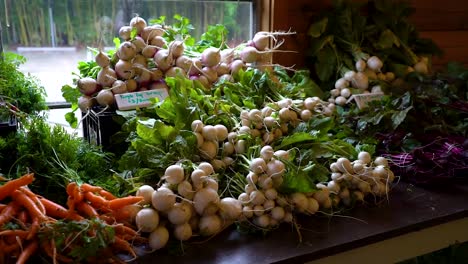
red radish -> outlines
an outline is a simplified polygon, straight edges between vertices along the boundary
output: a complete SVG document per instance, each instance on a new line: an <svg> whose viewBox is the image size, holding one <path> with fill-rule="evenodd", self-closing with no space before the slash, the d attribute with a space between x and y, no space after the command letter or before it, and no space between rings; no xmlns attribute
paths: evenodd
<svg viewBox="0 0 468 264"><path fill-rule="evenodd" d="M138 88L138 84L135 79L129 79L125 81L127 89L128 92L132 92L137 90Z"/></svg>
<svg viewBox="0 0 468 264"><path fill-rule="evenodd" d="M156 53L153 59L157 67L163 71L165 71L172 67L174 63L174 59L172 55L169 50L163 49L162 49L157 52Z"/></svg>
<svg viewBox="0 0 468 264"><path fill-rule="evenodd" d="M121 60L125 60L128 61L134 58L137 52L136 47L135 45L128 41L122 43L121 44L118 49L117 54L117 55Z"/></svg>
<svg viewBox="0 0 468 264"><path fill-rule="evenodd" d="M97 83L103 87L111 87L115 80L117 80L117 75L115 71L111 68L110 67L107 67L103 68L98 72L97 79L96 78Z"/></svg>
<svg viewBox="0 0 468 264"><path fill-rule="evenodd" d="M115 100L114 95L111 91L107 89L102 89L96 96L96 100L99 105L104 106L109 106L113 104Z"/></svg>
<svg viewBox="0 0 468 264"><path fill-rule="evenodd" d="M92 95L97 92L98 88L98 84L96 80L90 77L84 77L86 78L82 78L77 81L77 85L81 93L85 95Z"/></svg>
<svg viewBox="0 0 468 264"><path fill-rule="evenodd" d="M131 34L132 28L129 26L122 26L119 30L119 35L123 40L127 41L131 39Z"/></svg>
<svg viewBox="0 0 468 264"><path fill-rule="evenodd" d="M135 28L136 28L137 32L137 34L140 34L144 29L147 25L146 20L138 16L134 16L130 21L130 27Z"/></svg>
<svg viewBox="0 0 468 264"><path fill-rule="evenodd" d="M101 51L98 51L100 52L96 55L95 60L96 64L103 68L106 67L108 67L110 64L110 58L105 54Z"/></svg>
<svg viewBox="0 0 468 264"><path fill-rule="evenodd" d="M201 61L204 66L209 67L213 67L219 64L221 60L221 58L220 49L212 47L209 47L204 50L201 55Z"/></svg>
<svg viewBox="0 0 468 264"><path fill-rule="evenodd" d="M116 80L113 84L111 88L112 93L115 94L120 94L128 92L127 90L126 83L124 81L120 80Z"/></svg>
<svg viewBox="0 0 468 264"><path fill-rule="evenodd" d="M134 77L135 73L133 66L133 64L129 61L121 60L121 59L115 64L114 68L117 75L120 79L126 80L130 79Z"/></svg>
<svg viewBox="0 0 468 264"><path fill-rule="evenodd" d="M78 97L78 107L80 108L81 112L86 113L93 105L94 104L93 99L92 97L85 95Z"/></svg>

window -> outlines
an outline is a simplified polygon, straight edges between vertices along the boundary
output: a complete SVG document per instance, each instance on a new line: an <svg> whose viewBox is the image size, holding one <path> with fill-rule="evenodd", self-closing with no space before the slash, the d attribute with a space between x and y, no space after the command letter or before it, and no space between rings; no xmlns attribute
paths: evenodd
<svg viewBox="0 0 468 264"><path fill-rule="evenodd" d="M118 32L121 26L128 25L131 18L137 14L149 22L166 15L166 24L171 25L174 21L173 15L178 14L189 19L194 28L191 35L197 39L206 31L208 25L222 24L227 28L229 33L227 41L233 44L248 40L253 34L256 17L254 10L255 1L230 0L232 1L162 0L103 0L99 1L89 0L38 0L34 1L14 0L3 0L0 6L0 22L3 27L2 33L4 50L18 53L26 57L27 61L20 69L38 77L47 92L47 101L50 107L49 121L68 126L63 116L69 109L56 109L66 106L61 93L61 87L66 84L71 84L73 79L72 72L77 72L78 61L90 60L94 57L87 47L114 47L113 38L118 36Z"/></svg>

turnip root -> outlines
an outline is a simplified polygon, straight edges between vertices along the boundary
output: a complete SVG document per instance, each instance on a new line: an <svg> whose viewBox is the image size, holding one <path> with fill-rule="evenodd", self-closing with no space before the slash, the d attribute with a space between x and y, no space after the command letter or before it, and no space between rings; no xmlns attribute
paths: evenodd
<svg viewBox="0 0 468 264"><path fill-rule="evenodd" d="M416 63L413 67L416 72L423 74L428 74L429 72L427 64L423 61L419 61L421 62Z"/></svg>
<svg viewBox="0 0 468 264"><path fill-rule="evenodd" d="M151 232L148 238L148 243L151 248L151 249L156 250L160 249L166 246L167 243L169 239L169 233L167 229L163 226L158 226L155 230Z"/></svg>
<svg viewBox="0 0 468 264"><path fill-rule="evenodd" d="M205 236L209 236L214 235L220 232L222 228L222 221L221 219L218 215L215 214L211 215L205 215L200 218L199 225L199 229L200 235Z"/></svg>
<svg viewBox="0 0 468 264"><path fill-rule="evenodd" d="M126 93L127 91L126 83L124 81L120 80L116 80L113 84L111 88L112 93L115 94L119 94Z"/></svg>
<svg viewBox="0 0 468 264"><path fill-rule="evenodd" d="M183 223L185 224L177 225L174 229L174 236L177 240L184 241L185 241L191 238L193 233L191 225L188 223Z"/></svg>
<svg viewBox="0 0 468 264"><path fill-rule="evenodd" d="M86 113L94 104L93 99L91 96L83 95L78 98L78 106L80 109L82 113Z"/></svg>
<svg viewBox="0 0 468 264"><path fill-rule="evenodd" d="M191 209L188 207L191 206L187 203L175 203L173 207L167 212L167 217L170 223L174 224L175 225L180 225L188 222L192 216Z"/></svg>
<svg viewBox="0 0 468 264"><path fill-rule="evenodd" d="M129 61L133 59L137 53L137 51L136 46L132 43L128 41L124 41L126 42L121 43L116 53L119 59Z"/></svg>
<svg viewBox="0 0 468 264"><path fill-rule="evenodd" d="M151 232L155 230L158 227L159 223L159 216L157 211L151 208L142 208L137 214L135 220L136 225L139 231L144 232Z"/></svg>
<svg viewBox="0 0 468 264"><path fill-rule="evenodd" d="M163 187L161 187L152 193L152 205L156 210L161 211L167 211L172 208L176 201L176 198L174 193L170 189Z"/></svg>
<svg viewBox="0 0 468 264"><path fill-rule="evenodd" d="M168 48L171 52L174 58L177 58L183 55L185 47L184 44L184 42L179 40L175 40L170 43Z"/></svg>
<svg viewBox="0 0 468 264"><path fill-rule="evenodd" d="M137 90L138 88L138 84L135 79L129 79L125 81L128 93L129 92L133 92Z"/></svg>
<svg viewBox="0 0 468 264"><path fill-rule="evenodd" d="M146 20L138 16L134 16L130 21L130 27L135 28L136 28L137 32L137 34L140 34L144 29L147 25Z"/></svg>
<svg viewBox="0 0 468 264"><path fill-rule="evenodd" d="M119 35L123 40L127 41L131 39L131 35L132 27L128 26L122 26L119 30Z"/></svg>
<svg viewBox="0 0 468 264"><path fill-rule="evenodd" d="M241 60L235 60L231 62L230 67L231 75L236 75L242 69L243 71L246 67L245 63Z"/></svg>
<svg viewBox="0 0 468 264"><path fill-rule="evenodd" d="M172 67L174 63L174 59L172 55L169 51L165 49L162 49L157 52L156 53L153 58L155 63L157 67L163 71L165 71Z"/></svg>
<svg viewBox="0 0 468 264"><path fill-rule="evenodd" d="M355 65L356 71L361 72L365 71L366 67L366 62L362 59L358 59L360 60L356 61Z"/></svg>
<svg viewBox="0 0 468 264"><path fill-rule="evenodd" d="M142 202L142 204L151 204L152 196L154 189L152 186L148 185L143 185L139 187L136 192L136 196L141 196L145 199Z"/></svg>
<svg viewBox="0 0 468 264"><path fill-rule="evenodd" d="M209 67L213 67L219 64L221 60L220 48L210 47L204 50L201 55L201 61L204 66Z"/></svg>
<svg viewBox="0 0 468 264"><path fill-rule="evenodd" d="M97 79L96 78L97 83L103 87L111 87L115 80L117 80L117 75L115 71L111 68L110 67L107 67L103 68L98 72Z"/></svg>
<svg viewBox="0 0 468 264"><path fill-rule="evenodd" d="M114 68L115 72L119 78L123 80L127 80L133 78L135 74L135 69L134 71L133 65L130 61L126 61L121 59L115 64Z"/></svg>
<svg viewBox="0 0 468 264"><path fill-rule="evenodd" d="M165 31L160 25L152 25L150 26L146 26L140 33L140 35L145 41L147 43L156 36L161 37L164 35Z"/></svg>
<svg viewBox="0 0 468 264"><path fill-rule="evenodd" d="M82 78L77 81L77 85L79 89L82 94L90 96L97 92L98 88L98 84L96 80L90 77L84 77L86 78Z"/></svg>
<svg viewBox="0 0 468 264"><path fill-rule="evenodd" d="M110 64L110 58L105 54L101 51L99 51L95 58L95 60L96 64L103 68L106 67L108 67Z"/></svg>
<svg viewBox="0 0 468 264"><path fill-rule="evenodd" d="M186 72L181 68L174 66L175 67L171 67L165 72L165 76L168 77L175 77L179 76L180 77L184 77L186 76Z"/></svg>
<svg viewBox="0 0 468 264"><path fill-rule="evenodd" d="M178 184L184 180L185 176L184 170L182 166L178 165L170 165L170 166L166 168L165 173L163 178L170 184Z"/></svg>
<svg viewBox="0 0 468 264"><path fill-rule="evenodd" d="M352 82L353 86L354 87L361 90L365 90L368 89L369 83L368 77L363 73L361 72L359 72L355 74L355 75L351 82Z"/></svg>
<svg viewBox="0 0 468 264"><path fill-rule="evenodd" d="M210 188L202 188L196 192L193 199L194 203L195 211L200 215L204 215L207 210L207 208L212 207L218 207L220 200L218 193L214 190Z"/></svg>
<svg viewBox="0 0 468 264"><path fill-rule="evenodd" d="M240 216L242 213L242 203L238 200L234 198L230 197L226 197L222 199L221 200L219 204L219 212L221 217L227 220L237 220Z"/></svg>
<svg viewBox="0 0 468 264"><path fill-rule="evenodd" d="M382 61L376 56L371 56L367 61L367 67L374 71L375 72L380 72L383 65Z"/></svg>
<svg viewBox="0 0 468 264"><path fill-rule="evenodd" d="M97 95L96 96L96 100L99 105L104 106L109 106L113 104L114 104L115 100L114 95L111 91L107 89L102 89L104 90L99 91Z"/></svg>

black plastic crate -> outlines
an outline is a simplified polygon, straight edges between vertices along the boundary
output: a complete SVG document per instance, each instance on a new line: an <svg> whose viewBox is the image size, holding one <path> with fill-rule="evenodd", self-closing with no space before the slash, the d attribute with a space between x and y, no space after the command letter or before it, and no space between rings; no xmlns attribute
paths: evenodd
<svg viewBox="0 0 468 264"><path fill-rule="evenodd" d="M120 119L115 110L109 109L104 110L103 107L96 106L91 109L88 115L85 113L81 113L84 118L82 122L83 128L83 135L86 140L90 143L98 146L102 146L103 149L108 150L112 148L111 138L113 135L121 130L121 124L118 119Z"/></svg>
<svg viewBox="0 0 468 264"><path fill-rule="evenodd" d="M17 119L15 115L9 115L11 116L7 119L9 120L4 120L0 121L0 137L5 137L9 135L10 133L14 133L17 131L18 125Z"/></svg>

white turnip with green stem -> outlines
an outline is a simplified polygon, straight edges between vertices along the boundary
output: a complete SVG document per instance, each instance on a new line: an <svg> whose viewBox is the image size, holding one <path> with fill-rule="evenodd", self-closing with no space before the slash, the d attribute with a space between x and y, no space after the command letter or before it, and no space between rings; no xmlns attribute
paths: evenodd
<svg viewBox="0 0 468 264"><path fill-rule="evenodd" d="M136 36L135 38L131 40L131 42L135 47L135 51L136 49L137 54L141 54L142 51L147 45L144 40L140 36Z"/></svg>
<svg viewBox="0 0 468 264"><path fill-rule="evenodd" d="M169 239L169 232L165 226L159 225L155 230L151 232L148 238L148 243L151 249L153 250L157 250L165 247L166 246Z"/></svg>
<svg viewBox="0 0 468 264"><path fill-rule="evenodd" d="M183 223L185 224L178 225L174 227L174 236L177 240L184 241L188 240L192 237L193 233L193 231L191 225L188 223Z"/></svg>
<svg viewBox="0 0 468 264"><path fill-rule="evenodd" d="M178 184L183 181L184 181L185 177L185 175L184 168L180 165L176 164L174 165L170 165L170 166L166 168L165 173L163 177L164 180L170 184Z"/></svg>
<svg viewBox="0 0 468 264"><path fill-rule="evenodd" d="M129 92L133 92L137 90L138 88L138 84L135 79L129 79L125 81L128 93Z"/></svg>
<svg viewBox="0 0 468 264"><path fill-rule="evenodd" d="M171 189L169 189L165 187L161 187L152 193L152 205L156 210L161 211L167 211L172 208L176 201L176 196Z"/></svg>
<svg viewBox="0 0 468 264"><path fill-rule="evenodd" d="M356 71L360 72L364 72L366 69L367 64L366 63L363 59L360 59L356 61L355 65Z"/></svg>
<svg viewBox="0 0 468 264"><path fill-rule="evenodd" d="M98 65L102 68L107 67L110 65L110 59L108 55L106 54L100 49L98 53L95 57L95 61L97 65Z"/></svg>
<svg viewBox="0 0 468 264"><path fill-rule="evenodd" d="M275 41L273 42L278 42L277 39L278 36L282 36L293 35L297 33L295 32L288 31L286 32L282 31L270 32L265 31L261 31L256 33L252 39L252 44L257 50L262 51L267 50L271 40Z"/></svg>
<svg viewBox="0 0 468 264"><path fill-rule="evenodd" d="M151 45L147 45L142 49L141 54L142 55L147 58L153 58L156 53L160 48L156 46Z"/></svg>
<svg viewBox="0 0 468 264"><path fill-rule="evenodd" d="M180 68L184 69L185 72L189 73L191 68L193 64L193 63L192 59L185 55L178 56L175 62L175 66L176 66Z"/></svg>
<svg viewBox="0 0 468 264"><path fill-rule="evenodd" d="M211 67L208 67L206 66L201 69L200 73L204 75L210 83L214 83L217 80L218 76L218 75L215 68Z"/></svg>
<svg viewBox="0 0 468 264"><path fill-rule="evenodd" d="M383 62L376 56L371 56L367 61L367 67L375 72L381 72L381 68L383 67Z"/></svg>
<svg viewBox="0 0 468 264"><path fill-rule="evenodd" d="M192 215L191 208L188 206L192 206L187 203L175 203L173 207L167 212L167 218L171 224L178 225L180 225L188 222L190 219Z"/></svg>
<svg viewBox="0 0 468 264"><path fill-rule="evenodd" d="M166 69L165 73L164 73L166 77L186 77L187 74L184 69L180 68L176 66L172 66L174 67L170 67L167 71Z"/></svg>
<svg viewBox="0 0 468 264"><path fill-rule="evenodd" d="M137 30L137 34L141 34L141 33L147 25L147 24L146 20L137 15L130 20L130 24L129 22L131 28L135 28Z"/></svg>
<svg viewBox="0 0 468 264"><path fill-rule="evenodd" d="M207 176L210 175L214 174L214 172L215 172L213 167L210 163L206 162L200 162L197 167L199 169L203 170Z"/></svg>
<svg viewBox="0 0 468 264"><path fill-rule="evenodd" d="M222 218L226 220L236 220L241 216L242 212L242 203L238 200L234 198L230 197L226 197L222 199L221 198L219 205L219 213Z"/></svg>
<svg viewBox="0 0 468 264"><path fill-rule="evenodd" d="M342 78L338 79L335 83L335 89L342 89L348 87L349 87L349 80L348 82L345 78Z"/></svg>
<svg viewBox="0 0 468 264"><path fill-rule="evenodd" d="M204 215L200 218L199 223L199 227L198 225L200 235L205 236L210 236L214 235L218 233L222 230L222 220L218 215L214 214L212 215Z"/></svg>
<svg viewBox="0 0 468 264"><path fill-rule="evenodd" d="M217 71L218 76L221 76L226 74L230 74L230 65L224 62L222 62L216 66L215 67L216 73Z"/></svg>
<svg viewBox="0 0 468 264"><path fill-rule="evenodd" d="M139 53L130 61L135 65L141 65L143 67L147 68L148 66L148 58L147 58Z"/></svg>
<svg viewBox="0 0 468 264"><path fill-rule="evenodd" d="M210 188L202 188L195 193L193 200L193 204L196 212L200 215L204 215L207 211L211 207L218 207L220 200L218 193L214 190Z"/></svg>
<svg viewBox="0 0 468 264"><path fill-rule="evenodd" d="M143 208L136 214L135 221L138 231L145 232L151 232L155 230L158 227L159 223L159 215L157 211L151 208Z"/></svg>
<svg viewBox="0 0 468 264"><path fill-rule="evenodd" d="M164 81L163 78L164 78L164 74L160 69L156 68L150 68L149 70L151 73L151 81Z"/></svg>
<svg viewBox="0 0 468 264"><path fill-rule="evenodd" d="M143 185L139 187L136 192L136 196L141 196L145 199L142 202L142 204L151 204L152 196L153 192L155 191L153 187L149 185Z"/></svg>
<svg viewBox="0 0 468 264"><path fill-rule="evenodd" d="M159 36L157 37L162 37L166 32L167 31L163 29L161 25L151 25L145 27L140 34L140 36L144 39L146 43L149 43L152 38Z"/></svg>
<svg viewBox="0 0 468 264"><path fill-rule="evenodd" d="M369 81L367 75L361 72L359 72L355 74L354 77L351 82L352 82L353 87L354 87L361 90L367 90L369 86Z"/></svg>
<svg viewBox="0 0 468 264"><path fill-rule="evenodd" d="M236 76L234 75L238 74L240 70L245 70L246 68L246 67L245 63L241 60L240 59L238 60L233 60L230 65L230 67L231 75Z"/></svg>
<svg viewBox="0 0 468 264"><path fill-rule="evenodd" d="M169 43L168 49L170 50L173 55L174 58L177 58L183 55L185 49L185 45L183 40L173 40L173 41Z"/></svg>

